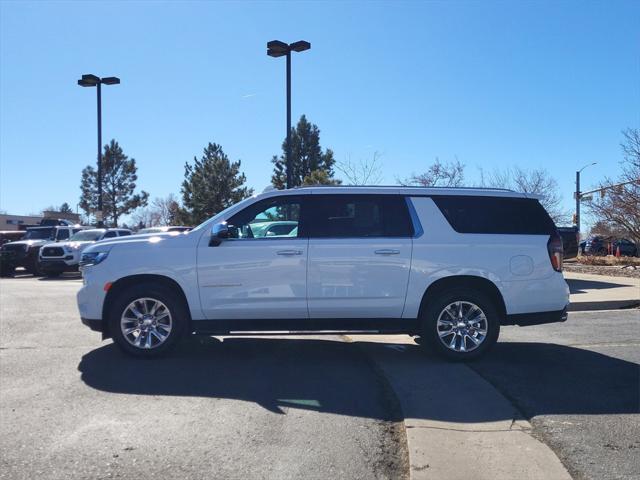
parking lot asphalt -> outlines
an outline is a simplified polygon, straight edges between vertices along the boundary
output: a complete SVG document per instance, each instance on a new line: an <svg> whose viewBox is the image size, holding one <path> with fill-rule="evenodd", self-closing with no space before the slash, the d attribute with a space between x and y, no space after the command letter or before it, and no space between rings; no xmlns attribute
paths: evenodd
<svg viewBox="0 0 640 480"><path fill-rule="evenodd" d="M137 360L122 355L113 344L80 324L74 298L81 281L73 279L45 280L27 277L0 280L0 479L160 478L204 478L247 479L406 478L407 471L404 429L383 385L364 353L336 338L238 338L219 340L203 336L183 344L174 355L156 360Z"/></svg>
<svg viewBox="0 0 640 480"><path fill-rule="evenodd" d="M469 365L515 404L534 427L533 433L552 448L575 479L604 480L618 480L640 479L640 309L626 310L570 313L568 322L530 327L507 327L502 329L500 341L488 356Z"/></svg>
<svg viewBox="0 0 640 480"><path fill-rule="evenodd" d="M203 336L184 344L169 358L147 361L129 359L80 324L73 297L81 284L75 279L43 280L28 277L0 280L0 478L152 478L404 478L409 468L401 411L385 379L372 364L370 350L405 357L433 373L443 361L410 344L396 349L391 338L388 345L368 342L363 348L342 342L340 337L232 338L221 341ZM567 322L533 327L504 327L498 344L488 356L463 368L470 368L501 392L533 427L531 434L550 446L575 479L640 479L640 310L571 313ZM471 404L468 409L429 408L420 402L412 417L433 422L502 422L511 418L512 412L479 417Z"/></svg>

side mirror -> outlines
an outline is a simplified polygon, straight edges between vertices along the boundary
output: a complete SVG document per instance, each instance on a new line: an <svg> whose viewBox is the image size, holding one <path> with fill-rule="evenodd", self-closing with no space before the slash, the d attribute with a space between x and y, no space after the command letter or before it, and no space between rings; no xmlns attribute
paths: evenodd
<svg viewBox="0 0 640 480"><path fill-rule="evenodd" d="M209 246L213 246L218 247L222 242L222 241L229 238L229 225L225 222L215 224L212 228L209 242Z"/></svg>

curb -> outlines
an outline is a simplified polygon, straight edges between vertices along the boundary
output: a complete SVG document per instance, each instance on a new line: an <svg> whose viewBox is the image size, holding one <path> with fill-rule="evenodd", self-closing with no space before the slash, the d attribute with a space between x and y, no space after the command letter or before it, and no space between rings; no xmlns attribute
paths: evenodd
<svg viewBox="0 0 640 480"><path fill-rule="evenodd" d="M640 306L640 300L621 300L599 301L591 301L570 303L568 310L570 312L599 311L604 310L618 310L635 308Z"/></svg>
<svg viewBox="0 0 640 480"><path fill-rule="evenodd" d="M450 363L425 353L407 336L371 336L349 335L348 339L361 347L379 367L395 394L404 420L409 458L409 475L412 480L438 479L453 480L473 478L477 480L540 480L570 480L571 477L556 455L548 446L531 436L532 427L509 401L472 369L461 363Z"/></svg>

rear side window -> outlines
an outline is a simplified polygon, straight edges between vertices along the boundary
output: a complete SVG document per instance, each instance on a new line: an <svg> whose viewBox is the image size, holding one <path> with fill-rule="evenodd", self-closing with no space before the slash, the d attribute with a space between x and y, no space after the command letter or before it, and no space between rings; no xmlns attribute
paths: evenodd
<svg viewBox="0 0 640 480"><path fill-rule="evenodd" d="M119 236L127 236L131 235L131 232L127 230L119 230L118 232Z"/></svg>
<svg viewBox="0 0 640 480"><path fill-rule="evenodd" d="M326 195L314 195L309 196L310 205L307 223L309 236L317 238L352 238L375 237L409 237L413 235L413 227L404 197L393 195L350 195L346 194Z"/></svg>
<svg viewBox="0 0 640 480"><path fill-rule="evenodd" d="M550 235L555 231L555 225L542 205L535 199L499 197L453 196L433 196L432 199L455 231L461 233L508 234Z"/></svg>
<svg viewBox="0 0 640 480"><path fill-rule="evenodd" d="M103 238L111 238L116 237L116 232L114 231L109 231L107 232L106 232Z"/></svg>

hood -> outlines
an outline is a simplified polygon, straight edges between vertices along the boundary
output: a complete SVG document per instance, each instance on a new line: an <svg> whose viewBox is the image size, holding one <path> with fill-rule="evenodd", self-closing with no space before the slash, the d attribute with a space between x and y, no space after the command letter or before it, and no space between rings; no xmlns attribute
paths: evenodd
<svg viewBox="0 0 640 480"><path fill-rule="evenodd" d="M41 246L52 241L48 240L18 240L20 241L9 242L2 245L3 248L8 245L17 245L30 246L28 247L35 246Z"/></svg>
<svg viewBox="0 0 640 480"><path fill-rule="evenodd" d="M69 247L73 249L77 249L82 250L97 242L93 241L64 241L62 242L51 242L47 243L42 247Z"/></svg>
<svg viewBox="0 0 640 480"><path fill-rule="evenodd" d="M87 251L109 250L113 247L117 246L118 248L127 247L139 247L147 245L155 245L166 242L179 241L185 238L185 232L164 232L162 233L153 233L112 238L99 241L94 243L87 248Z"/></svg>

